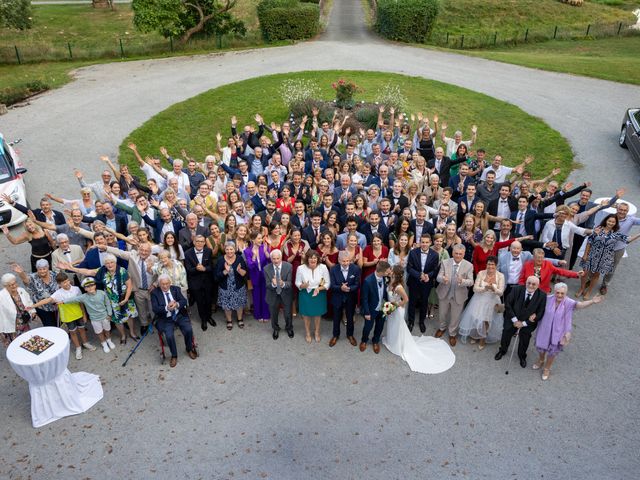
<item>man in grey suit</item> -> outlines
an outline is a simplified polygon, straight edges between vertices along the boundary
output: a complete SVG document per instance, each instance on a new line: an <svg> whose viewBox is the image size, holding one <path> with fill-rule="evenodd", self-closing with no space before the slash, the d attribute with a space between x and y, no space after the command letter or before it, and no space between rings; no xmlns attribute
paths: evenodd
<svg viewBox="0 0 640 480"><path fill-rule="evenodd" d="M276 249L270 253L271 263L264 268L264 272L266 283L266 301L269 307L273 332L272 336L274 340L278 340L280 328L278 322L278 317L281 304L284 310L285 324L285 328L289 337L293 339L294 335L292 320L292 305L293 301L292 278L292 264L282 261L282 254L280 250Z"/></svg>
<svg viewBox="0 0 640 480"><path fill-rule="evenodd" d="M439 284L436 291L439 299L439 313L440 325L438 330L435 335L438 338L442 337L448 325L449 337L449 342L451 346L455 346L458 329L465 301L467 300L469 287L472 287L474 283L473 274L473 265L464 259L465 252L465 248L462 244L458 244L453 247L453 257L442 262L437 278ZM450 317L447 324L447 318L448 314Z"/></svg>

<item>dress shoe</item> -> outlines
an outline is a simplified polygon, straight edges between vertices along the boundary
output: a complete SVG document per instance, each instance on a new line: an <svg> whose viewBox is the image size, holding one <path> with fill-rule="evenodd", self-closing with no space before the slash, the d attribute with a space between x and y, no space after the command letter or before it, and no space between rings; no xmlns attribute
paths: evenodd
<svg viewBox="0 0 640 480"><path fill-rule="evenodd" d="M140 329L141 333L141 335L143 335L147 332L149 327L147 326L142 325Z"/></svg>
<svg viewBox="0 0 640 480"><path fill-rule="evenodd" d="M277 330L273 330L273 332L272 336L274 340L277 340L279 337L279 331Z"/></svg>
<svg viewBox="0 0 640 480"><path fill-rule="evenodd" d="M289 337L289 338L293 338L294 336L294 331L292 330L288 330L287 333Z"/></svg>
<svg viewBox="0 0 640 480"><path fill-rule="evenodd" d="M526 359L522 358L521 358L519 362L521 367L524 368L526 368L527 364Z"/></svg>
<svg viewBox="0 0 640 480"><path fill-rule="evenodd" d="M171 357L170 362L170 367L173 368L177 365L177 357Z"/></svg>
<svg viewBox="0 0 640 480"><path fill-rule="evenodd" d="M413 322L409 322L408 324L408 328L410 332L412 332L414 327L414 323Z"/></svg>
<svg viewBox="0 0 640 480"><path fill-rule="evenodd" d="M457 340L455 336L450 336L449 339L449 343L451 347L455 347L457 343Z"/></svg>
<svg viewBox="0 0 640 480"><path fill-rule="evenodd" d="M197 353L193 350L189 350L188 353L189 357L194 360L197 358Z"/></svg>
<svg viewBox="0 0 640 480"><path fill-rule="evenodd" d="M361 342L359 346L359 350L362 352L364 352L366 350L367 346L367 344L363 342Z"/></svg>
<svg viewBox="0 0 640 480"><path fill-rule="evenodd" d="M211 316L208 320L208 322L212 327L216 327L217 325L215 321Z"/></svg>
<svg viewBox="0 0 640 480"><path fill-rule="evenodd" d="M206 331L208 327L206 322L202 322L201 325L201 327L202 331Z"/></svg>
<svg viewBox="0 0 640 480"><path fill-rule="evenodd" d="M426 331L426 326L425 324L421 322L419 325L420 331L420 332L424 334Z"/></svg>
<svg viewBox="0 0 640 480"><path fill-rule="evenodd" d="M436 337L434 338L440 338L444 335L445 331L446 330L440 330L440 329L436 331L434 336Z"/></svg>
<svg viewBox="0 0 640 480"><path fill-rule="evenodd" d="M502 358L505 354L502 350L498 350L498 351L495 356L494 359L497 361L501 360Z"/></svg>
<svg viewBox="0 0 640 480"><path fill-rule="evenodd" d="M373 350L375 354L379 354L380 350L380 345L378 344L373 344Z"/></svg>
<svg viewBox="0 0 640 480"><path fill-rule="evenodd" d="M335 346L338 340L338 337L332 337L329 342L329 346L331 347Z"/></svg>
<svg viewBox="0 0 640 480"><path fill-rule="evenodd" d="M356 346L357 345L357 341L356 340L353 336L349 336L348 339L348 340L352 346Z"/></svg>

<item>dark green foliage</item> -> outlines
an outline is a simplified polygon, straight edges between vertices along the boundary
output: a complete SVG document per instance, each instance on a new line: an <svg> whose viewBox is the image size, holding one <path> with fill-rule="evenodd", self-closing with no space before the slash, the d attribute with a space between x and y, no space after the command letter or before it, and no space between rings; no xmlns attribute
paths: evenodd
<svg viewBox="0 0 640 480"><path fill-rule="evenodd" d="M22 101L31 96L49 89L50 87L46 83L39 80L34 80L23 85L12 87L7 87L0 90L0 104L11 105Z"/></svg>
<svg viewBox="0 0 640 480"><path fill-rule="evenodd" d="M263 36L266 41L276 41L289 39L298 40L309 38L317 34L319 30L319 6L306 3L301 3L297 0L262 0L257 8L258 15Z"/></svg>
<svg viewBox="0 0 640 480"><path fill-rule="evenodd" d="M401 41L422 43L429 38L439 11L439 0L378 0L377 15L375 26L377 32L388 39Z"/></svg>
<svg viewBox="0 0 640 480"><path fill-rule="evenodd" d="M368 128L377 129L378 113L377 108L373 107L366 107L361 109L357 110L355 117L360 123L364 125Z"/></svg>
<svg viewBox="0 0 640 480"><path fill-rule="evenodd" d="M32 10L30 0L0 0L0 27L6 27L21 30L25 30L31 28L32 24Z"/></svg>

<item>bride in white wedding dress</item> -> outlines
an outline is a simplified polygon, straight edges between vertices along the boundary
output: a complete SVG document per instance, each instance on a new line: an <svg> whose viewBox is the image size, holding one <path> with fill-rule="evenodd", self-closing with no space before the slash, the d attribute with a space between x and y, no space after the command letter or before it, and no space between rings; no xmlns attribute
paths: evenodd
<svg viewBox="0 0 640 480"><path fill-rule="evenodd" d="M444 340L429 336L412 336L405 321L405 306L409 300L403 283L404 270L400 265L396 265L393 269L388 292L389 301L399 306L386 318L386 336L381 339L386 348L391 352L406 361L412 371L427 374L434 374L441 373L452 367L455 362L455 357L449 345Z"/></svg>

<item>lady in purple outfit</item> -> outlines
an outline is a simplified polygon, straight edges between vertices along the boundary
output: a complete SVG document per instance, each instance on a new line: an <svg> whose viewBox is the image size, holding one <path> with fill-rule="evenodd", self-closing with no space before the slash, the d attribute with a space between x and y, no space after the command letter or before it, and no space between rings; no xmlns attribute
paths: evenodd
<svg viewBox="0 0 640 480"><path fill-rule="evenodd" d="M253 232L250 237L251 243L243 252L247 264L252 286L253 312L254 318L260 322L268 322L270 318L269 308L266 302L266 284L263 271L265 266L270 262L270 257L266 246L263 242L263 235L259 232Z"/></svg>
<svg viewBox="0 0 640 480"><path fill-rule="evenodd" d="M567 296L568 286L564 283L556 283L554 289L554 294L548 296L546 306L545 313L538 326L536 340L536 347L539 353L539 358L533 365L534 371L543 367L542 380L548 380L551 367L557 355L570 340L572 328L572 319L574 310L584 308L601 302L604 297L596 296L590 300L578 302Z"/></svg>

